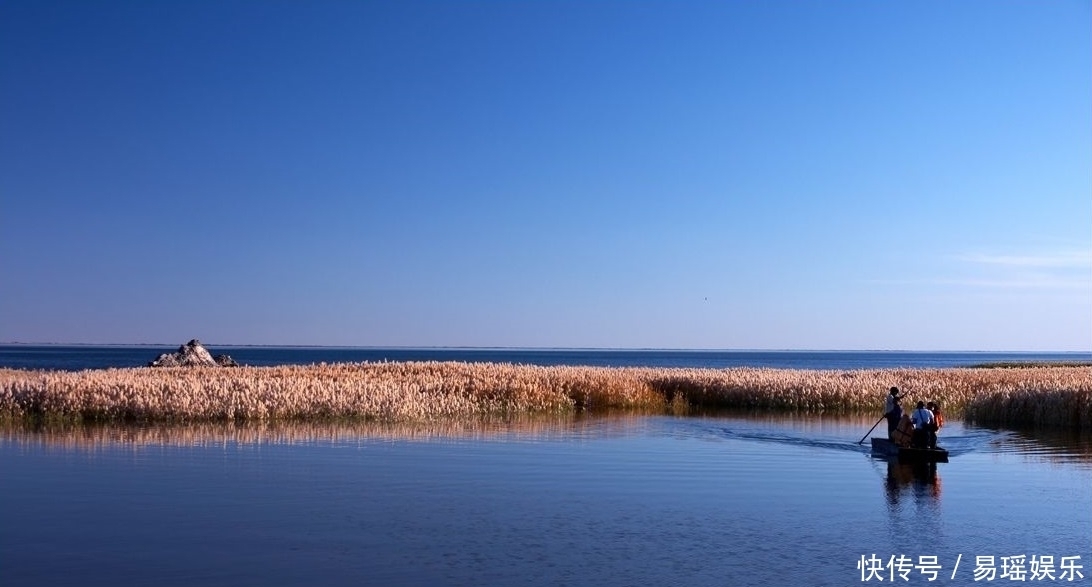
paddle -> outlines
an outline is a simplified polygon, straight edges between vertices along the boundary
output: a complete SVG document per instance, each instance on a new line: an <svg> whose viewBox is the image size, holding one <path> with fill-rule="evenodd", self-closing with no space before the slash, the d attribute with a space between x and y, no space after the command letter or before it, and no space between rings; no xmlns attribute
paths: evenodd
<svg viewBox="0 0 1092 587"><path fill-rule="evenodd" d="M872 427L866 434L858 443L860 446L864 441L887 415L883 415Z"/></svg>

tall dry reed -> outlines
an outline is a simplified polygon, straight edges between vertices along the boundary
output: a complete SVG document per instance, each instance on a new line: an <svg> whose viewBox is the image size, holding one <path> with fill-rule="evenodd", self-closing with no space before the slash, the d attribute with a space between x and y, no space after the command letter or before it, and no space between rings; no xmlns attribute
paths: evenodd
<svg viewBox="0 0 1092 587"><path fill-rule="evenodd" d="M70 372L0 370L0 417L17 420L112 421L163 421L174 422L298 420L345 418L386 421L417 421L497 414L595 411L618 408L650 410L712 408L841 413L870 412L879 415L887 388L896 384L914 400L939 400L949 418L964 416L977 422L1007 425L1032 425L1092 430L1092 369L1085 367L1038 367L995 369L892 369L851 371L772 369L687 369L552 367L484 363L414 362L268 367L216 368L117 369Z"/></svg>

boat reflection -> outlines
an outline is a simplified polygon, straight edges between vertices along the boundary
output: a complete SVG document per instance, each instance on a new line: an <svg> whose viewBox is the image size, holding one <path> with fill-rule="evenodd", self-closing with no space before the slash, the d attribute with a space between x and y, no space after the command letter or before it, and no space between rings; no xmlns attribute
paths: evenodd
<svg viewBox="0 0 1092 587"><path fill-rule="evenodd" d="M935 462L899 462L897 458L887 459L887 474L884 481L884 488L889 506L893 509L897 508L901 501L909 497L916 503L926 502L933 503L938 503L942 492L942 482Z"/></svg>

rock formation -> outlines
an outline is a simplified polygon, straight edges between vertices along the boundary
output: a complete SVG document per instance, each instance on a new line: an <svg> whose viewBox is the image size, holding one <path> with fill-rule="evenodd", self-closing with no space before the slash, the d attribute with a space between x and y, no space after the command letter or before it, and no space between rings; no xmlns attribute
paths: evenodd
<svg viewBox="0 0 1092 587"><path fill-rule="evenodd" d="M196 338L179 347L178 352L161 354L158 358L147 365L151 367L205 366L218 366L233 367L239 364L226 354L218 355L214 357Z"/></svg>

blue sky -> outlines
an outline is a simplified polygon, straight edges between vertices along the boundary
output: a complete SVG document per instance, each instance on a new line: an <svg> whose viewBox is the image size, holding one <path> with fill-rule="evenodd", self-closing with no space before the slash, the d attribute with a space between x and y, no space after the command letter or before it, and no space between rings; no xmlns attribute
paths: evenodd
<svg viewBox="0 0 1092 587"><path fill-rule="evenodd" d="M0 9L0 341L176 344L194 337L220 344L788 349L1092 350L1092 9L1088 2L801 2L412 2L39 2L8 0Z"/></svg>

